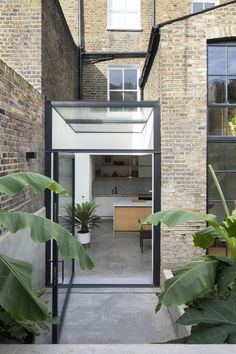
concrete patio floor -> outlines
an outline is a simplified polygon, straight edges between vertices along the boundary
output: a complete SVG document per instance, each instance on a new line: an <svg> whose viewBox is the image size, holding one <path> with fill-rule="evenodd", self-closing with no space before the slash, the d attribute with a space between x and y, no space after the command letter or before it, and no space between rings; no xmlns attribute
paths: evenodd
<svg viewBox="0 0 236 354"><path fill-rule="evenodd" d="M131 288L93 289L85 288L83 289L72 289L68 305L63 328L60 340L60 344L146 344L156 342L164 342L176 338L174 329L167 311L164 307L156 316L155 311L155 307L157 300L156 289L150 288ZM50 334L40 336L35 343L50 343Z"/></svg>

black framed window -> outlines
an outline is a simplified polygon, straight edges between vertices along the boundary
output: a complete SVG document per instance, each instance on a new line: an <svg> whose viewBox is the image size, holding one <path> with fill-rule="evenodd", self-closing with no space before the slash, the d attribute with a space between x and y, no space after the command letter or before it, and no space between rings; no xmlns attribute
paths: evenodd
<svg viewBox="0 0 236 354"><path fill-rule="evenodd" d="M221 43L220 42L208 44L208 164L212 164L222 188L224 194L230 211L235 207L236 193L236 42L227 42ZM218 221L222 221L226 217L217 191L211 176L208 172L208 212L217 215Z"/></svg>
<svg viewBox="0 0 236 354"><path fill-rule="evenodd" d="M217 43L208 45L208 136L236 136L236 43L221 44Z"/></svg>

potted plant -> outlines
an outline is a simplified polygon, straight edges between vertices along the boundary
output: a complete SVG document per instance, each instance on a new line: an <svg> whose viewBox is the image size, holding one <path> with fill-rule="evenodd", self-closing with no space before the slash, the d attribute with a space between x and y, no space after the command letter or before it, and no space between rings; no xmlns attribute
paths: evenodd
<svg viewBox="0 0 236 354"><path fill-rule="evenodd" d="M74 221L73 217L72 205L67 205L65 208L66 213L65 220L67 226L72 229L74 223L75 229L75 233L77 237L81 244L90 244L90 231L98 226L101 221L101 218L95 214L97 206L94 202L83 202L80 204L76 202L74 209Z"/></svg>
<svg viewBox="0 0 236 354"><path fill-rule="evenodd" d="M173 307L185 304L185 313L175 322L181 325L191 325L191 334L173 342L191 344L221 344L223 343L236 344L236 207L230 215L222 190L212 167L209 166L212 175L223 205L225 211L226 217L222 223L218 223L216 216L212 214L200 214L185 210L177 210L161 211L147 217L142 224L150 224L157 225L162 222L169 227L185 224L185 222L204 221L209 224L206 228L193 234L193 242L196 247L200 247L206 250L214 245L215 240L218 239L226 243L228 250L228 257L220 256L207 255L198 261L194 261L175 271L173 277L165 281L164 289L158 297L158 303L156 309L157 313L163 304L168 307Z"/></svg>

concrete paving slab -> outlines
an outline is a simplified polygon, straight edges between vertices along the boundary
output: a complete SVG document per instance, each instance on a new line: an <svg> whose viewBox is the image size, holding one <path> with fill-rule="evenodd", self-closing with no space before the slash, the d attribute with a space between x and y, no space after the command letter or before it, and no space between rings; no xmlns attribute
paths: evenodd
<svg viewBox="0 0 236 354"><path fill-rule="evenodd" d="M142 344L156 342L164 342L176 338L174 329L168 313L164 307L156 316L155 312L155 308L157 300L155 293L151 292L143 293L130 292L112 292L73 293L71 294L64 323L63 331L61 336L60 343L65 344L72 344L76 343L83 344L109 344L113 343L118 344L134 344L138 343Z"/></svg>
<svg viewBox="0 0 236 354"><path fill-rule="evenodd" d="M2 345L0 348L0 353L3 354L206 354L236 354L236 345L164 345Z"/></svg>

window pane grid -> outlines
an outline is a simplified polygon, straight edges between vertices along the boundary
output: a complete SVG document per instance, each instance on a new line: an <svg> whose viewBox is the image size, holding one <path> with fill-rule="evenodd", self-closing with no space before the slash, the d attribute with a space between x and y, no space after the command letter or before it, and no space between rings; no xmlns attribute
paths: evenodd
<svg viewBox="0 0 236 354"><path fill-rule="evenodd" d="M209 45L208 50L208 124L208 134L214 136L236 136L236 111L234 107L236 103L236 74L233 74L236 69L236 45L231 43L232 44L218 45ZM224 107L224 113L222 113L222 107Z"/></svg>
<svg viewBox="0 0 236 354"><path fill-rule="evenodd" d="M121 100L122 101L137 101L138 99L138 82L137 69L131 68L132 67L127 67L125 68L110 68L109 71L109 98L112 102L113 100L117 101ZM115 85L114 81L120 85L121 86L120 88L116 88L114 87ZM135 88L127 88L127 86L131 86L135 86ZM120 74L120 78L119 80L119 76Z"/></svg>

